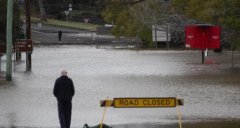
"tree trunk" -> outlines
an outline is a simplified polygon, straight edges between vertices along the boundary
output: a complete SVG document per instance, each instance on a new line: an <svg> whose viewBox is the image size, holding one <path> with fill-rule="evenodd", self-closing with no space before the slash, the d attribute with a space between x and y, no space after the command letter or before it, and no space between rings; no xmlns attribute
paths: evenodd
<svg viewBox="0 0 240 128"><path fill-rule="evenodd" d="M38 2L40 10L41 21L47 21L47 19L44 7L43 6L43 0L38 0Z"/></svg>

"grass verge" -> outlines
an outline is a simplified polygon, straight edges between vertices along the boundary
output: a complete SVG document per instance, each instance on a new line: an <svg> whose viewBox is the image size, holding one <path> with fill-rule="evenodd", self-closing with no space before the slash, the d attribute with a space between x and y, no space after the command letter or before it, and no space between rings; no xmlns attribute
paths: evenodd
<svg viewBox="0 0 240 128"><path fill-rule="evenodd" d="M96 28L100 26L101 25L92 24L88 23L76 22L68 21L64 21L53 19L49 19L45 22L42 22L43 24L50 25L65 27L70 28L78 29L82 29L92 31L96 31ZM31 17L31 22L34 23L39 23L40 21L40 19L36 17Z"/></svg>

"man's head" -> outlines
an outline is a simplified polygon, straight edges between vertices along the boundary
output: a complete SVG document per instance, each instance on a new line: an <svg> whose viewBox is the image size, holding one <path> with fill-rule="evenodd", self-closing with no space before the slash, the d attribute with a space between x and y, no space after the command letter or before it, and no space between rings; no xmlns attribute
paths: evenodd
<svg viewBox="0 0 240 128"><path fill-rule="evenodd" d="M66 70L62 70L61 73L62 76L67 76L67 71Z"/></svg>

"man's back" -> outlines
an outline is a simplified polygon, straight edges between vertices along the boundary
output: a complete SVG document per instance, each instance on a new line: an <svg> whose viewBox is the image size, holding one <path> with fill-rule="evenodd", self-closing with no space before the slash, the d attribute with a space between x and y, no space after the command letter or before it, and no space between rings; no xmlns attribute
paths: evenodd
<svg viewBox="0 0 240 128"><path fill-rule="evenodd" d="M57 98L58 102L58 110L59 120L61 127L62 128L70 128L71 122L72 103L72 98L75 92L74 87L73 81L67 76L67 72L66 70L62 70L61 72L61 76L60 77L56 79L53 91L54 96Z"/></svg>
<svg viewBox="0 0 240 128"><path fill-rule="evenodd" d="M75 92L74 90L74 86L72 80L66 76L63 75L56 79L54 87L54 92L53 92L58 101L71 101L73 96Z"/></svg>

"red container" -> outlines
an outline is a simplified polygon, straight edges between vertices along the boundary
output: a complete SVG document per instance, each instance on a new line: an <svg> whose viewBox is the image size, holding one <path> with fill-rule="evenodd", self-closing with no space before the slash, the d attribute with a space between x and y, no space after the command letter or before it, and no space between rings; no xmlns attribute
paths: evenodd
<svg viewBox="0 0 240 128"><path fill-rule="evenodd" d="M185 26L185 35L186 47L192 48L205 49L219 49L220 47L220 38L221 30L220 26L204 25L187 25L189 26Z"/></svg>

